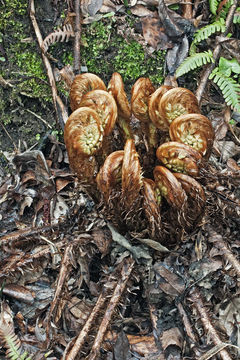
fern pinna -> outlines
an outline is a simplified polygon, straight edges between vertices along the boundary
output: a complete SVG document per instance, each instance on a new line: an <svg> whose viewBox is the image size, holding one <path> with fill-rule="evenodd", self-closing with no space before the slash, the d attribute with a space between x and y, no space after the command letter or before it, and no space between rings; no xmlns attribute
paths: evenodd
<svg viewBox="0 0 240 360"><path fill-rule="evenodd" d="M227 105L232 106L232 107L235 111L240 112L240 85L236 80L232 78L227 76L220 71L218 67L216 67L210 75L209 78L213 80L214 84L215 82L221 90Z"/></svg>
<svg viewBox="0 0 240 360"><path fill-rule="evenodd" d="M182 63L177 69L175 74L177 78L189 72L190 71L202 66L208 63L212 63L214 62L213 55L211 50L208 50L208 51L197 53L195 53L185 59Z"/></svg>

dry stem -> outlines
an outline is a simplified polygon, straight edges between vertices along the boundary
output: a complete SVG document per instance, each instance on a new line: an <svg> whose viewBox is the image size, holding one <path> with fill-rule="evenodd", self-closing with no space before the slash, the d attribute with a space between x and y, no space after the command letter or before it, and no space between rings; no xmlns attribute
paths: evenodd
<svg viewBox="0 0 240 360"><path fill-rule="evenodd" d="M208 314L203 302L200 292L196 289L190 294L190 299L193 303L193 305L197 310L199 314L204 328L206 332L210 337L215 345L219 345L223 343L220 338L217 332L212 324L209 314ZM228 350L223 349L219 351L219 355L221 356L222 360L232 360L232 359L227 351Z"/></svg>

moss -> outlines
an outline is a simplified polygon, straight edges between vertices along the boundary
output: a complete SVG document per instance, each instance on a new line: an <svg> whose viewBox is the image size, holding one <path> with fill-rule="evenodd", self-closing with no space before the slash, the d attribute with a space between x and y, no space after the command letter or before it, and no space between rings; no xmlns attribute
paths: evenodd
<svg viewBox="0 0 240 360"><path fill-rule="evenodd" d="M81 63L86 66L89 72L92 72L98 75L106 82L108 81L112 73L116 71L121 74L125 83L132 84L141 76L148 76L157 86L163 82L163 68L165 52L163 51L156 51L150 56L145 53L143 46L136 41L131 39L125 39L117 34L117 30L115 24L114 17L110 19L104 19L82 27ZM62 61L64 65L68 63L72 64L73 59L72 52L67 52L62 55ZM133 26L134 22L134 18L127 17L128 22Z"/></svg>

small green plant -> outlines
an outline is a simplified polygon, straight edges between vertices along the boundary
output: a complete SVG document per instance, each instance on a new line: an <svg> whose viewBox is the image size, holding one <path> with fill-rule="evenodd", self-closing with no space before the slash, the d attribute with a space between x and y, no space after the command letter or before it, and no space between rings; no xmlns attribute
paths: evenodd
<svg viewBox="0 0 240 360"><path fill-rule="evenodd" d="M209 63L214 63L213 52L209 49L206 51L200 52L197 50L200 43L210 38L212 35L226 32L226 28L225 19L233 0L229 0L223 7L217 18L216 15L220 1L216 0L209 0L209 5L213 21L209 24L196 31L194 35L194 39L191 45L189 52L190 55L183 61L176 71L176 77L179 77L193 70ZM219 87L226 102L230 106L236 111L240 112L240 85L238 81L240 72L240 66L236 59L229 60L223 57L221 57L218 64L212 72L209 78ZM234 18L234 23L238 23L240 19L240 15L236 14Z"/></svg>

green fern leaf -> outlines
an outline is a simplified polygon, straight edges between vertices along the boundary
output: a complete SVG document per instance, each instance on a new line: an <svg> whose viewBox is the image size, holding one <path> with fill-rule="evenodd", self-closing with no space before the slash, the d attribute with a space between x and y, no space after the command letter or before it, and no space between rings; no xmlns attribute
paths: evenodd
<svg viewBox="0 0 240 360"><path fill-rule="evenodd" d="M221 89L222 93L227 105L231 106L235 111L240 112L240 84L234 79L230 77L228 77L219 71L219 68L215 68L213 72L210 74L209 78L212 79L215 84L217 84L220 89Z"/></svg>
<svg viewBox="0 0 240 360"><path fill-rule="evenodd" d="M209 4L210 10L213 15L216 15L218 6L218 0L209 0Z"/></svg>
<svg viewBox="0 0 240 360"><path fill-rule="evenodd" d="M208 38L213 34L217 32L225 32L226 28L224 19L220 18L220 19L214 22L213 23L203 27L195 32L194 36L194 40L192 44L192 45L200 42L207 39Z"/></svg>
<svg viewBox="0 0 240 360"><path fill-rule="evenodd" d="M226 19L224 18L226 18L230 8L233 5L234 1L235 0L228 0L224 5L221 10L219 14L220 18Z"/></svg>
<svg viewBox="0 0 240 360"><path fill-rule="evenodd" d="M183 62L178 68L175 73L176 77L179 77L187 73L192 70L196 69L196 68L204 65L211 62L214 62L213 55L211 50L203 52L199 53L196 53L186 58Z"/></svg>

